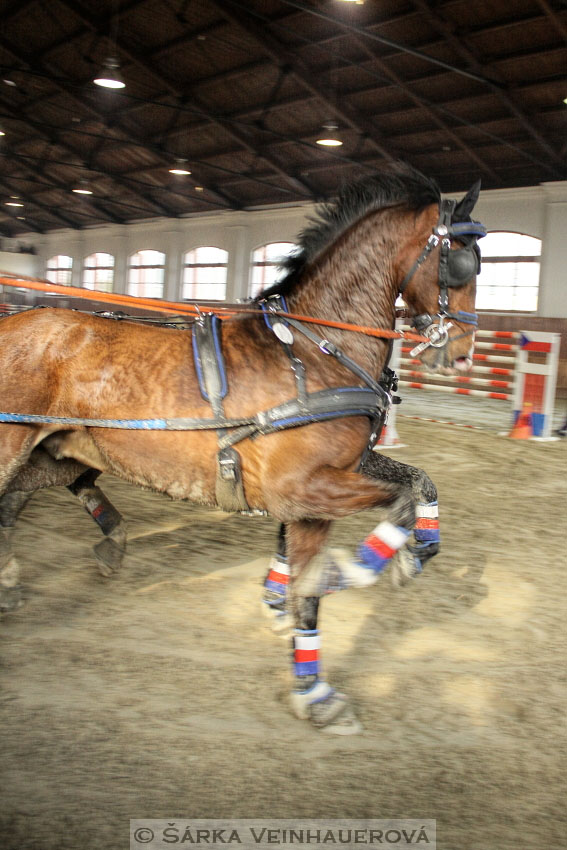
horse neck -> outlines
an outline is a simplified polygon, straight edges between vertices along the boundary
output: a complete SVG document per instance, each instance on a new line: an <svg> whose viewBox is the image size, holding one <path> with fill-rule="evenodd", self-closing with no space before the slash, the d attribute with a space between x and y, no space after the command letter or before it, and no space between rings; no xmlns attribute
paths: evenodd
<svg viewBox="0 0 567 850"><path fill-rule="evenodd" d="M399 215L390 209L370 214L353 226L319 257L300 282L295 293L289 299L289 309L295 312L340 322L392 330L395 320L395 304L397 293L396 257L400 249L397 227L393 225ZM386 345L377 345L377 339L358 333L348 333L320 327L321 333L373 374L380 373L385 356Z"/></svg>

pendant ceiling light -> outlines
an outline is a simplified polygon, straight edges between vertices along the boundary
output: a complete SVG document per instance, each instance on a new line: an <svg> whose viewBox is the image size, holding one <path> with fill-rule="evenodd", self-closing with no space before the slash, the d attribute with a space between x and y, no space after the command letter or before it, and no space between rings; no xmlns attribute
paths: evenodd
<svg viewBox="0 0 567 850"><path fill-rule="evenodd" d="M81 179L76 187L72 189L73 193L84 195L92 195L93 193L89 186L87 179Z"/></svg>
<svg viewBox="0 0 567 850"><path fill-rule="evenodd" d="M125 87L125 84L119 71L120 65L117 59L113 57L110 57L105 60L103 68L101 71L93 81L97 85L111 89L120 89Z"/></svg>
<svg viewBox="0 0 567 850"><path fill-rule="evenodd" d="M190 175L191 171L185 167L185 163L188 161L184 158L177 158L174 165L169 169L169 173L185 176L186 175Z"/></svg>
<svg viewBox="0 0 567 850"><path fill-rule="evenodd" d="M343 143L338 134L338 125L332 121L328 121L323 124L321 136L315 141L319 145L329 147L335 147L342 146Z"/></svg>

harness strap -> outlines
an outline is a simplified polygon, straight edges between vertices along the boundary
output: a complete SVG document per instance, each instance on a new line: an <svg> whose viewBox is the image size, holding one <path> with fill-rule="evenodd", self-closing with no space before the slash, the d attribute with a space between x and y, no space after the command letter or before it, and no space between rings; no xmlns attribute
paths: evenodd
<svg viewBox="0 0 567 850"><path fill-rule="evenodd" d="M367 416L372 422L379 417L384 417L389 405L389 397L383 389L380 396L370 388L356 387L340 387L326 389L308 394L305 401L295 398L257 414L251 422L222 437L219 441L221 448L231 446L244 439L271 434L282 430L334 419L353 416Z"/></svg>
<svg viewBox="0 0 567 850"><path fill-rule="evenodd" d="M373 390L357 386L329 388L308 395L309 411L305 411L297 399L293 399L251 416L231 419L219 418L212 419L192 418L110 419L68 417L0 412L0 424L55 425L62 429L74 427L110 428L115 429L173 431L235 429L246 427L250 428L250 434L263 435L286 429L342 416L366 415L372 418L383 409L384 401ZM246 434L236 439L231 439L230 445L250 435ZM381 396L388 397L383 390ZM235 434L226 436L234 438Z"/></svg>
<svg viewBox="0 0 567 850"><path fill-rule="evenodd" d="M227 384L226 375L219 336L220 326L220 319L210 312L200 317L192 327L192 343L196 370L200 389L203 396L210 404L216 416L224 418L222 400L227 394Z"/></svg>
<svg viewBox="0 0 567 850"><path fill-rule="evenodd" d="M192 328L192 341L195 366L202 395L209 402L218 421L225 420L223 401L228 389L220 338L220 321L217 315L208 313L199 317ZM215 492L217 504L225 511L249 511L250 507L245 496L241 470L240 456L237 451L229 446L222 446L221 442L227 433L226 428L218 427L217 434L220 449L217 456L217 469Z"/></svg>
<svg viewBox="0 0 567 850"><path fill-rule="evenodd" d="M380 410L372 420L369 440L360 461L359 468L380 437L381 433L386 421L389 408L393 400L391 394L392 387L397 385L397 379L394 372L387 367L393 348L393 340L389 340L387 358L379 382L375 381L370 374L344 353L333 343L316 335L311 329L292 317L288 317L286 333L282 334L277 327L278 319L273 319L273 312L287 309L282 295L276 294L260 303L265 315L266 323L274 332L284 347L291 361L292 368L298 381L298 399L304 412L309 411L309 398L306 392L303 362L294 356L291 347L293 336L289 328L289 324L300 332L316 345L322 353L329 354L361 379L381 400ZM284 342L289 336L291 343ZM301 373L296 372L300 367Z"/></svg>
<svg viewBox="0 0 567 850"><path fill-rule="evenodd" d="M408 284L416 272L429 256L439 243L440 239L436 233L434 233L429 236L425 247L403 279L399 289L399 295L403 294Z"/></svg>
<svg viewBox="0 0 567 850"><path fill-rule="evenodd" d="M381 384L374 380L370 374L358 364L345 354L340 348L330 341L319 336L296 320L288 318L287 321L290 324L314 343L320 349L322 353L332 355L335 359L363 381L375 393L385 399L388 406L391 400Z"/></svg>
<svg viewBox="0 0 567 850"><path fill-rule="evenodd" d="M305 403L307 398L306 371L303 363L300 358L296 357L293 352L293 334L289 328L289 323L278 314L288 312L286 300L283 295L276 293L259 302L267 326L274 334L282 346L290 362L290 366L294 374L298 396L301 402Z"/></svg>

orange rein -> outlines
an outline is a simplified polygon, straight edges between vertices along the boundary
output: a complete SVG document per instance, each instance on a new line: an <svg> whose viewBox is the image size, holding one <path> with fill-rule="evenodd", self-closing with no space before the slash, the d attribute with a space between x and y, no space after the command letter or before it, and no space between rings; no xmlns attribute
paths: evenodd
<svg viewBox="0 0 567 850"><path fill-rule="evenodd" d="M74 296L79 298L117 305L149 309L169 315L173 314L197 317L205 313L213 313L221 319L227 319L239 314L252 314L258 316L263 316L262 312L257 309L239 305L212 307L208 305L201 309L198 305L182 304L155 299L117 294L111 295L81 288L54 284L47 281L26 277L7 277L4 272L0 278L0 285L30 289L42 292ZM427 342L427 337L410 332L373 328L278 311L274 315L323 326L360 333L379 338L392 339L401 338L418 342Z"/></svg>

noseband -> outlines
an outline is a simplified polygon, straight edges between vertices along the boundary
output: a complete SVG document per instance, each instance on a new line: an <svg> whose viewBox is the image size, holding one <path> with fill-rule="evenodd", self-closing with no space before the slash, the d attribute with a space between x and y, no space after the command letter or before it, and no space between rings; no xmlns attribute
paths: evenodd
<svg viewBox="0 0 567 850"><path fill-rule="evenodd" d="M414 275L430 256L435 248L440 245L438 280L439 290L438 311L435 316L425 313L412 318L411 323L419 333L429 337L428 342L422 343L411 351L411 355L415 356L430 346L437 348L443 347L449 339L448 331L452 324L451 319L476 327L478 323L478 314L462 311L450 312L449 307L449 288L461 288L476 274L480 272L480 251L476 241L486 235L486 230L481 223L470 220L463 222L452 222L456 200L441 200L439 218L423 250L402 281L399 291L401 296ZM454 238L464 243L464 247L451 251L451 243Z"/></svg>

